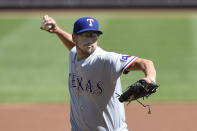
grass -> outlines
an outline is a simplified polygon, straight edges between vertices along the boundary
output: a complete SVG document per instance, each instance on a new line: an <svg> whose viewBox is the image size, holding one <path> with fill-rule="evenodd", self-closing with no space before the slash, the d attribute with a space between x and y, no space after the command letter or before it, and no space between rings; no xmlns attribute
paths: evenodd
<svg viewBox="0 0 197 131"><path fill-rule="evenodd" d="M135 55L143 58L152 59L157 70L157 81L160 85L158 92L151 97L150 100L155 102L178 101L197 101L196 88L197 84L195 76L197 72L195 68L197 65L197 44L196 33L197 26L196 21L196 17L184 15L186 16L172 17L158 17L154 16L144 17L128 17L120 18L112 17L99 17L101 28L104 34L99 41L99 46L108 51L112 51L125 54ZM0 103L16 103L20 102L31 103L62 102L69 101L68 85L67 81L68 77L68 52L56 35L47 33L38 29L42 20L38 18L19 18L21 19L0 18L0 24L3 25L0 31ZM76 18L74 17L59 17L55 19L59 25L65 30L72 33L72 25ZM121 77L123 87L126 87L140 78L143 77L143 73L139 72L132 72L125 76Z"/></svg>

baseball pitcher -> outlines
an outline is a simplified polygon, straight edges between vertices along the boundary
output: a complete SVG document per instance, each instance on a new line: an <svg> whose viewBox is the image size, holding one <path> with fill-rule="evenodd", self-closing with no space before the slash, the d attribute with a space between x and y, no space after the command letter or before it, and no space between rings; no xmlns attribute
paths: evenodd
<svg viewBox="0 0 197 131"><path fill-rule="evenodd" d="M69 90L71 98L70 101L70 115L71 131L128 131L126 122L125 121L125 113L124 104L121 102L136 100L142 97L147 96L155 92L157 87L158 87L155 82L156 76L156 72L152 61L140 58L135 56L116 53L110 52L104 50L98 46L98 39L103 33L99 28L98 22L95 18L87 17L79 18L74 24L73 32L72 35L62 30L56 23L53 19L47 16L44 16L42 25L41 29L57 35L68 49L70 51L69 56ZM131 71L136 71L134 70L139 70L144 71L145 77L140 79L134 87L132 85L129 89L123 93L122 92L120 77L122 74L126 74ZM118 93L120 96L116 97Z"/></svg>

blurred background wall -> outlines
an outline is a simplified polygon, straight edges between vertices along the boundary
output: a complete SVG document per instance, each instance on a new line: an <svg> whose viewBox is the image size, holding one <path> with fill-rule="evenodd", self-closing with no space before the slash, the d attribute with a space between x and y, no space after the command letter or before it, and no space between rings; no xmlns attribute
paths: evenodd
<svg viewBox="0 0 197 131"><path fill-rule="evenodd" d="M89 7L94 8L92 7L103 8L121 8L140 7L162 7L166 8L177 7L185 7L185 8L189 7L189 8L193 7L197 7L197 0L0 0L0 8L85 8Z"/></svg>

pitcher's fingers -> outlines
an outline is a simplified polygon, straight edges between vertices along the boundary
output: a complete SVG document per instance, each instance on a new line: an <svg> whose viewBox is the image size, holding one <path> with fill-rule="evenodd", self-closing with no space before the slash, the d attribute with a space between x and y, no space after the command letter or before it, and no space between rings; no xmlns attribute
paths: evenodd
<svg viewBox="0 0 197 131"><path fill-rule="evenodd" d="M49 19L45 21L42 23L46 25L49 24L54 24L54 21L51 19Z"/></svg>
<svg viewBox="0 0 197 131"><path fill-rule="evenodd" d="M41 26L40 28L41 30L45 30L45 28Z"/></svg>
<svg viewBox="0 0 197 131"><path fill-rule="evenodd" d="M49 19L48 15L46 15L42 18L45 20L48 20Z"/></svg>

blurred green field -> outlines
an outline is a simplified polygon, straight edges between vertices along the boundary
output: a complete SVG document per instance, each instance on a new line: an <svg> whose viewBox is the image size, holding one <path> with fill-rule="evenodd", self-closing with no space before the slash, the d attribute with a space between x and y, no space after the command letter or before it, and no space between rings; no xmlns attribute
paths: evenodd
<svg viewBox="0 0 197 131"><path fill-rule="evenodd" d="M101 29L104 33L104 35L100 37L99 44L103 49L120 53L134 55L144 58L151 59L155 64L157 71L157 81L160 85L158 92L149 98L149 101L158 102L197 102L197 84L196 79L197 69L196 71L197 63L197 16L191 16L186 14L176 17L163 15L159 16L154 16L134 17L130 16L121 18L117 17L106 17L97 16L100 23ZM39 29L42 20L41 17L15 18L8 18L0 17L0 25L2 25L0 32L0 103L60 103L69 101L68 85L67 81L68 77L68 51L57 37L56 35L45 32ZM73 26L73 22L79 17L64 16L60 17L55 17L56 21L63 29L71 33ZM123 87L125 87L144 76L142 72L132 72L127 75L121 77Z"/></svg>

